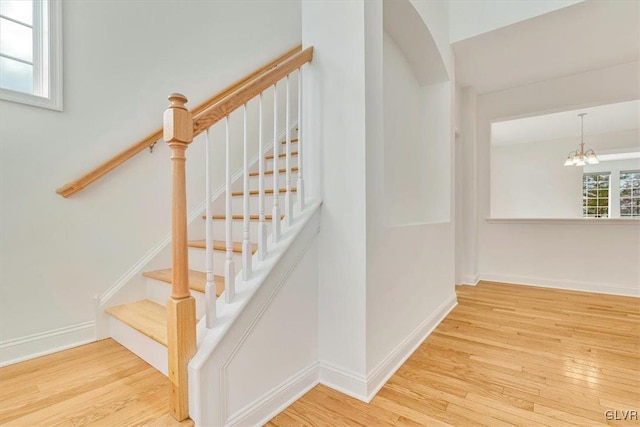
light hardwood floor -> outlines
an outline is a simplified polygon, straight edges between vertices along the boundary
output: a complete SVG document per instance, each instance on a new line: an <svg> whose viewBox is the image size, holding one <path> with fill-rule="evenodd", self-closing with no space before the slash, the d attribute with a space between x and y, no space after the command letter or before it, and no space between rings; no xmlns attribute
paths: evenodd
<svg viewBox="0 0 640 427"><path fill-rule="evenodd" d="M268 426L389 426L445 426L555 426L638 425L638 421L606 421L605 410L618 410L617 417L622 417L622 410L640 410L640 299L488 283L482 283L475 287L457 287L459 304L381 390L369 405L322 386L317 386L270 422ZM0 369L0 425L7 426L99 426L178 425L167 415L168 401L168 382L164 376L111 339L91 344Z"/></svg>
<svg viewBox="0 0 640 427"><path fill-rule="evenodd" d="M640 300L636 298L612 296L483 282L474 287L457 287L458 305L397 372L368 405L323 386L317 386L269 422L267 426L386 426L390 425L467 426L560 426L639 425L637 420L606 420L606 410L614 410L613 417L623 418L622 410L640 410Z"/></svg>
<svg viewBox="0 0 640 427"><path fill-rule="evenodd" d="M167 378L145 362L111 339L107 339L83 346L6 367L0 368L0 425L25 427L38 426L140 426L144 425L165 426L180 425L167 415L169 386ZM193 425L190 421L182 425Z"/></svg>

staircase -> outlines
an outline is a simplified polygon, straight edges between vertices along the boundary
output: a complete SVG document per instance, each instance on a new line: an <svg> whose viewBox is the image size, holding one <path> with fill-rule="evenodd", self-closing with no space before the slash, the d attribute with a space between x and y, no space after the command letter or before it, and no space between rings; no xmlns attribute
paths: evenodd
<svg viewBox="0 0 640 427"><path fill-rule="evenodd" d="M171 297L172 268L158 269L141 273L146 278L146 299L107 308L106 313L110 315L110 335L117 341L153 365L166 375L167 357L167 315L166 302ZM205 316L206 301L205 297L206 277L206 245L205 236L195 236L196 238L188 241L188 258L189 262L188 281L190 292L196 303L196 322ZM225 289L224 265L227 248L225 242L225 220L224 205L214 201L213 226L213 249L214 255L213 266L216 297L220 297ZM255 254L258 249L258 236L257 229L259 221L258 202L259 194L258 189L259 171L251 171L249 175L250 179L250 223L251 255ZM242 206L244 191L233 191L232 196L232 235L241 237L244 218ZM232 248L235 265L241 266L242 248L242 240L232 242ZM263 175L272 177L274 173L273 163L274 153L263 154L266 168ZM139 343L147 337L164 348L153 347L141 351ZM265 223L268 233L271 234L273 215L265 215ZM278 144L279 158L285 159L285 139ZM285 200L286 188L279 188L279 206L284 206ZM297 180L298 167L290 167L293 181ZM287 169L277 168L283 183ZM273 195L273 186L265 189L265 195ZM147 352L156 351L156 358L148 358ZM293 158L297 157L298 152L292 150L290 154ZM296 144L299 138L291 138L291 144ZM202 215L201 221L206 221L206 215ZM296 188L292 186L291 191L296 192ZM126 329L131 333L121 333ZM279 219L284 220L284 214Z"/></svg>
<svg viewBox="0 0 640 427"><path fill-rule="evenodd" d="M297 45L190 110L186 107L187 97L177 93L169 95L170 106L164 111L162 127L55 191L66 198L84 189L138 154L153 148L162 137L171 150L171 264L155 270L166 258L162 244L156 247L109 289L97 297L96 327L98 337L111 337L169 377L170 388L168 413L178 421L188 421L190 410L194 415L193 421L209 417L224 406L224 395L220 401L206 395L203 387L218 385L210 374L202 373L203 367L217 369L219 363L213 355L234 340L232 336L247 326L247 318L255 320L268 308L275 295L311 244L319 228L318 210L321 203L318 196L305 203L303 168L303 120L302 83L304 66L312 61L314 48ZM190 189L190 194L204 190L204 231L193 232L187 237L187 150L197 136L203 134L205 151L204 186ZM224 148L224 186L220 187L214 200L213 181L221 179L211 160L216 149ZM229 116L242 112L242 130ZM248 110L259 105L259 116L257 122ZM231 162L242 152L242 167ZM257 149L249 140L257 138ZM240 130L243 136L241 142L236 139ZM252 166L249 157L257 159ZM138 265L154 265L147 269ZM274 101L266 106L265 99Z"/></svg>

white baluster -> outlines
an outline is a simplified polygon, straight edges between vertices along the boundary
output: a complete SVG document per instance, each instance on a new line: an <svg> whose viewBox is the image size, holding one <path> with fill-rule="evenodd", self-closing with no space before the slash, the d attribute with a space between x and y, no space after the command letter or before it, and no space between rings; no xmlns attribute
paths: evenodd
<svg viewBox="0 0 640 427"><path fill-rule="evenodd" d="M206 132L205 164L206 174L205 192L206 190L206 207L205 212L206 218L205 222L206 230L205 234L206 242L205 246L206 264L205 308L206 324L206 328L212 328L214 324L216 315L216 289L213 270L213 237L212 196L211 183L212 179L211 160L212 151L211 142L211 127Z"/></svg>
<svg viewBox="0 0 640 427"><path fill-rule="evenodd" d="M259 174L258 178L259 196L259 214L258 237L258 259L262 261L266 258L267 242L267 230L265 222L265 203L264 180L264 165L265 159L264 152L263 129L263 94L260 92L259 101Z"/></svg>
<svg viewBox="0 0 640 427"><path fill-rule="evenodd" d="M278 140L278 129L277 124L278 120L277 108L278 110L277 91L277 84L274 84L274 102L273 106L274 110L273 148L273 152L274 156L273 161L273 200L272 221L273 227L272 234L274 243L279 241L280 237L280 219L279 196L279 174L278 165L279 147L280 143Z"/></svg>
<svg viewBox="0 0 640 427"><path fill-rule="evenodd" d="M226 302L230 304L235 296L235 268L233 258L232 222L232 200L231 177L231 167L230 163L231 151L229 129L229 117L225 117L226 137L226 145L225 163L226 171L225 184L226 200L225 213L226 247L225 274L225 286Z"/></svg>
<svg viewBox="0 0 640 427"><path fill-rule="evenodd" d="M302 125L302 116L303 118L302 109L302 67L298 69L298 133L297 131L298 139L298 156L297 160L298 164L297 189L298 208L301 213L304 209L304 191L303 168L303 160L302 156L303 154Z"/></svg>
<svg viewBox="0 0 640 427"><path fill-rule="evenodd" d="M213 200L211 197L211 180L213 179L211 171L211 154L213 151L211 148L211 128L207 129L205 144L205 174L206 178L205 189L205 204L206 202L205 213L206 217L205 224L205 254L207 261L206 271L207 275L207 283L204 289L206 307L205 312L207 328L213 328L213 324L216 319L216 285L214 281L213 270L213 215L212 208Z"/></svg>
<svg viewBox="0 0 640 427"><path fill-rule="evenodd" d="M290 75L286 75L286 118L285 123L286 127L285 132L286 135L285 140L285 149L286 155L285 159L286 181L285 206L285 224L290 227L293 222L293 207L291 181L291 143L290 120Z"/></svg>
<svg viewBox="0 0 640 427"><path fill-rule="evenodd" d="M243 131L244 133L243 144L243 225L242 258L242 276L245 281L251 277L251 259L252 255L251 251L250 234L250 223L249 198L250 194L249 189L249 173L248 150L247 107L246 109L246 102L243 106Z"/></svg>

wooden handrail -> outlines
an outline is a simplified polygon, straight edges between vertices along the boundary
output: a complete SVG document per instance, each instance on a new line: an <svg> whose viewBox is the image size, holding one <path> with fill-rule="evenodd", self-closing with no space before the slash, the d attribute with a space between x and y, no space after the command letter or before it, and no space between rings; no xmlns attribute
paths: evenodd
<svg viewBox="0 0 640 427"><path fill-rule="evenodd" d="M276 83L283 78L306 63L310 62L313 57L313 46L308 48L290 57L284 61L238 89L194 116L194 136L200 134L223 118L227 116L235 110Z"/></svg>
<svg viewBox="0 0 640 427"><path fill-rule="evenodd" d="M164 131L160 129L147 136L128 148L122 151L79 178L57 189L56 192L66 198L80 191L145 149L151 146L161 139ZM205 111L210 110L213 106L218 105L221 101L245 86L250 82L260 76L294 56L302 51L302 46L300 45L286 52L228 87L194 108L191 112L194 116L200 115Z"/></svg>

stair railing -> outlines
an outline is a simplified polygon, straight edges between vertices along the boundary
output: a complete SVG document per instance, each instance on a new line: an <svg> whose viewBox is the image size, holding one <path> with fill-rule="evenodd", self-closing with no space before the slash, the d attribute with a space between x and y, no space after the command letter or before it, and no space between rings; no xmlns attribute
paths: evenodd
<svg viewBox="0 0 640 427"><path fill-rule="evenodd" d="M302 67L313 59L313 48L309 47L285 59L273 67L268 69L194 116L186 108L186 96L175 93L169 96L170 105L164 114L164 139L171 147L172 180L172 295L168 303L168 343L169 377L171 385L170 412L179 421L188 418L187 364L196 351L195 300L190 294L188 280L186 189L185 170L186 150L195 135L206 131L206 231L206 284L205 291L206 305L205 322L207 329L215 326L217 301L213 270L213 224L211 183L213 178L211 159L212 147L212 126L224 119L225 133L225 213L226 254L225 265L225 303L232 303L236 295L236 272L233 257L234 249L232 231L233 212L232 207L231 144L229 128L229 115L239 108L243 108L243 135L242 272L242 281L252 279L252 247L250 239L249 166L247 102L259 96L258 149L259 162L258 183L258 260L264 260L268 253L265 217L265 154L263 123L263 93L273 87L274 94L272 243L277 243L281 236L281 214L279 204L279 171L278 167L279 149L277 84L284 79L286 87L285 112L285 185L284 228L293 226L295 213L304 211L304 178L302 172ZM298 164L297 188L292 187L292 173L291 128L295 126L291 119L290 78L295 72L298 78ZM293 192L297 192L297 209L294 209Z"/></svg>

